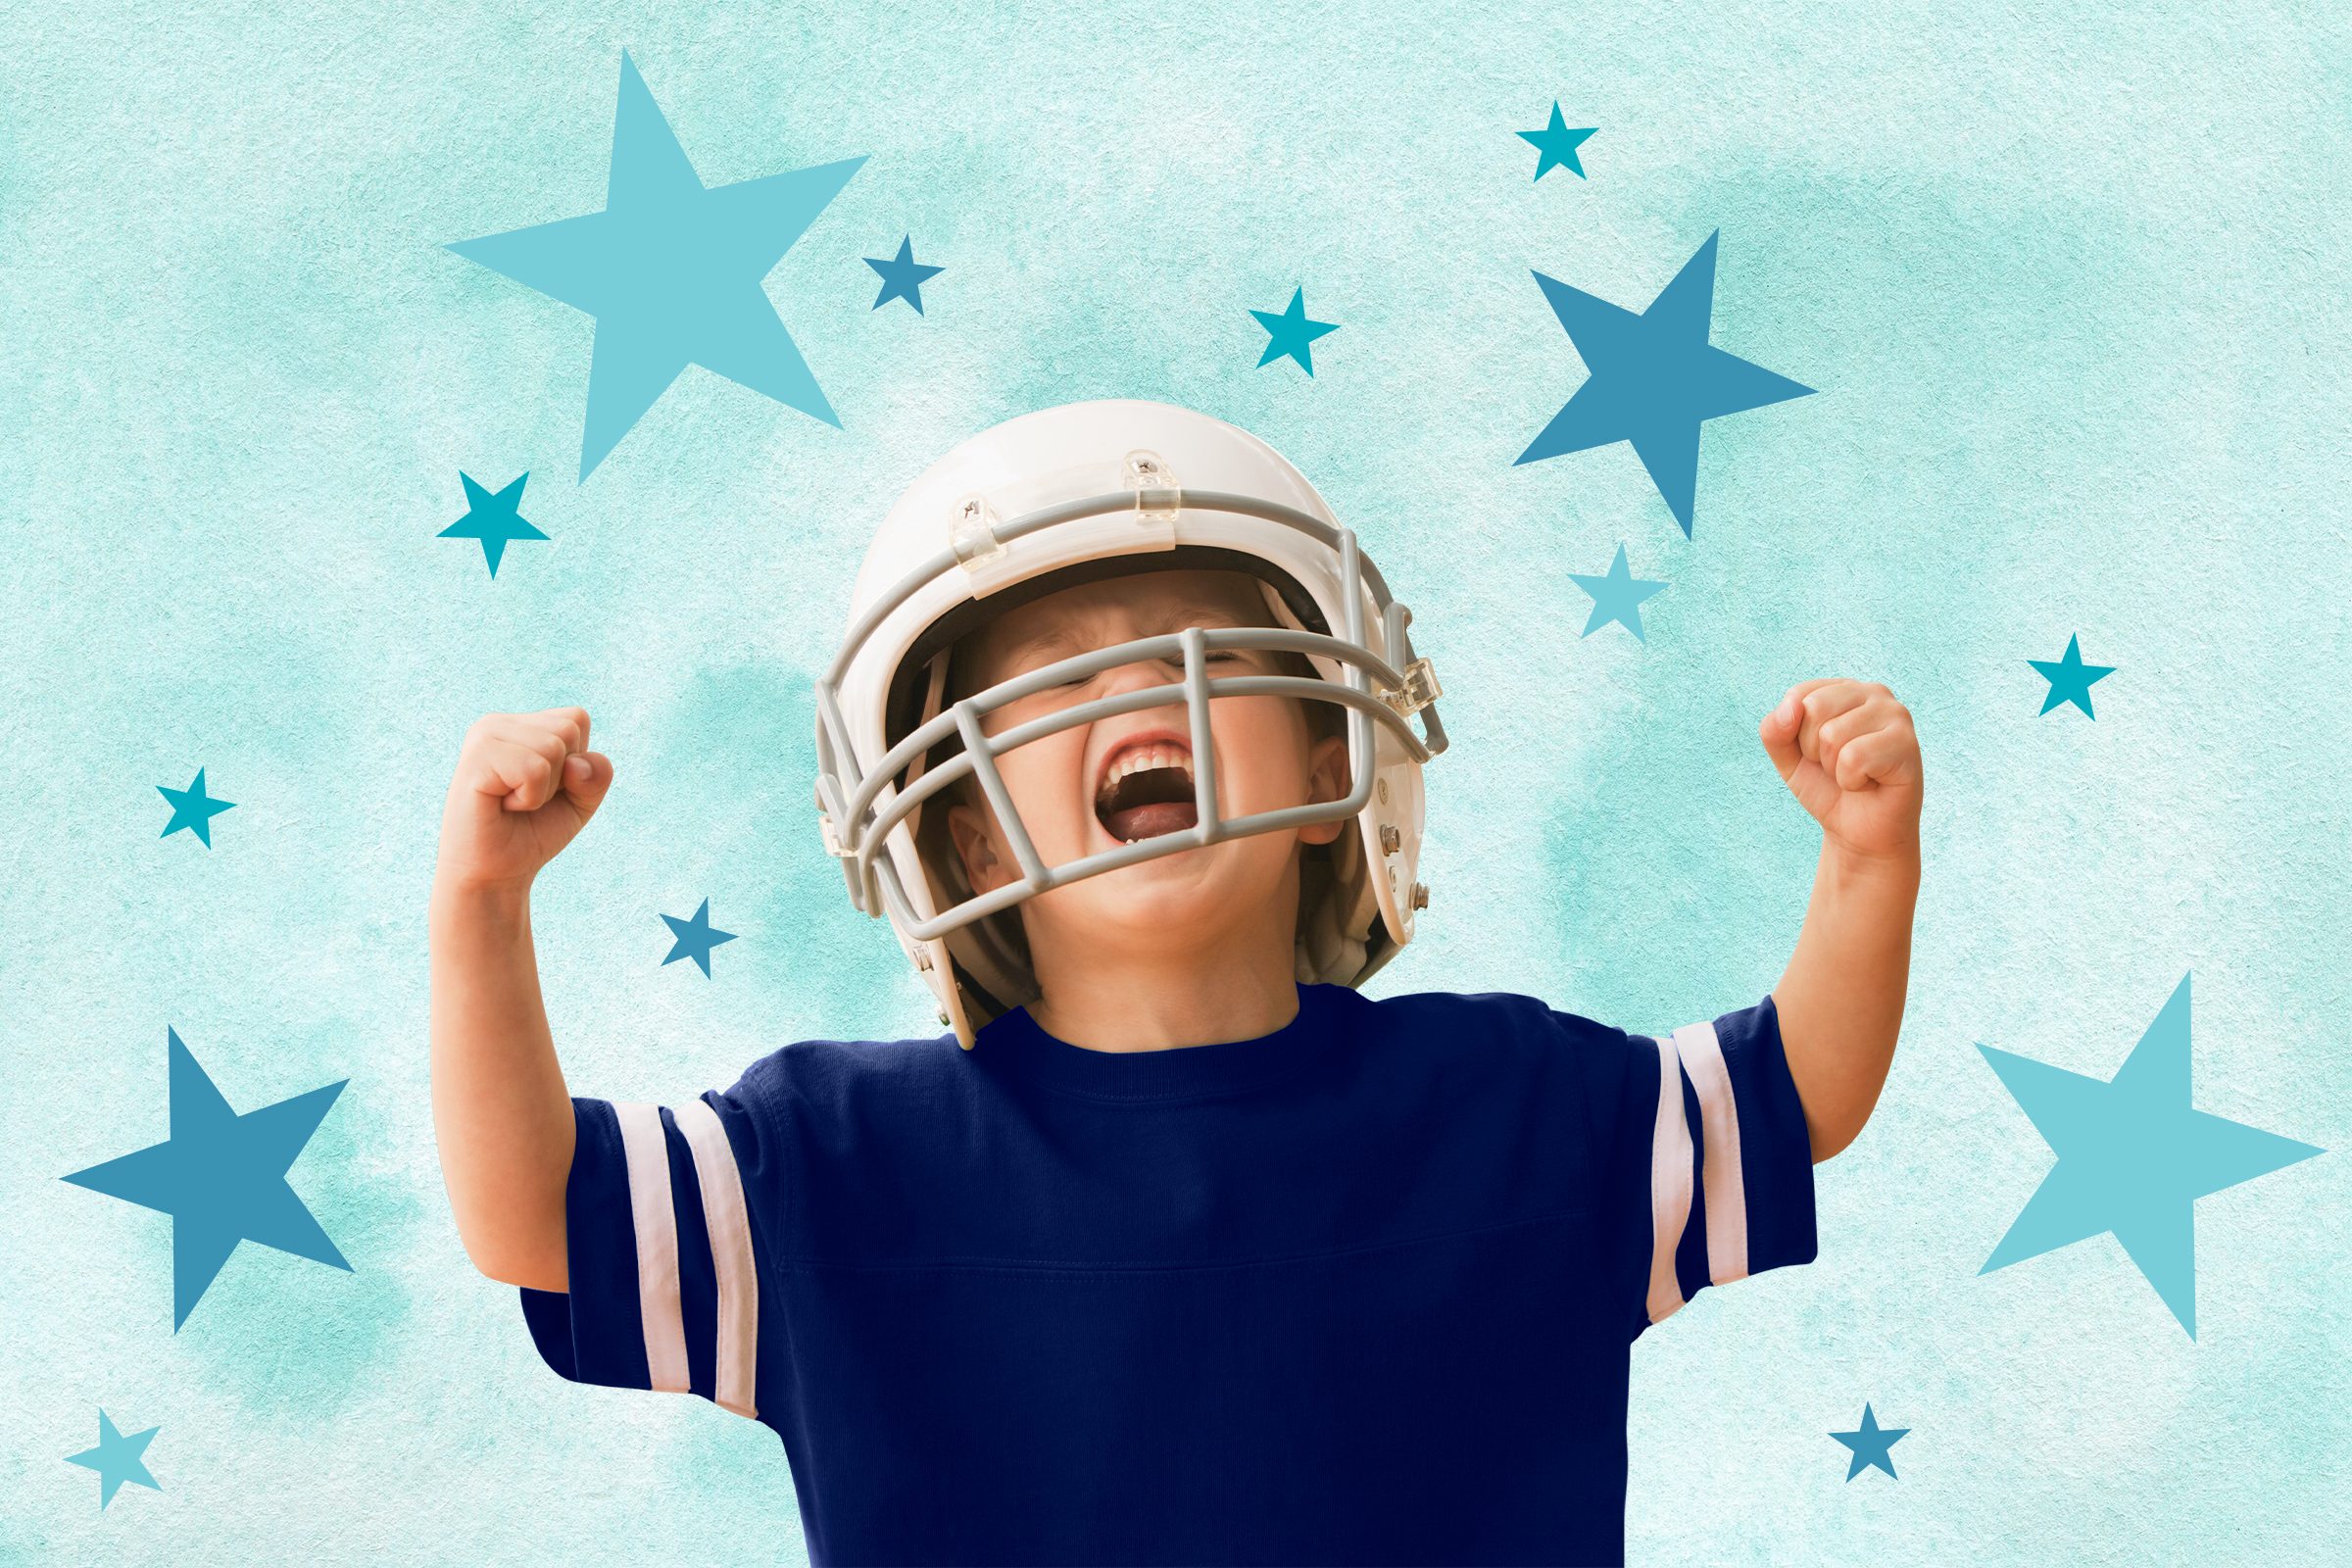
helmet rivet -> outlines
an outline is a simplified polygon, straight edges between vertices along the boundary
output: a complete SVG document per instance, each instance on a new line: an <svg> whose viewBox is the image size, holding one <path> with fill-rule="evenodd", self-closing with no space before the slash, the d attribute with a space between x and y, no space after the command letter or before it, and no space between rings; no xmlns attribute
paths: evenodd
<svg viewBox="0 0 2352 1568"><path fill-rule="evenodd" d="M916 949L915 959L918 969L929 972L933 967L933 961L927 947Z"/></svg>
<svg viewBox="0 0 2352 1568"><path fill-rule="evenodd" d="M939 1023L944 1026L949 1026L952 1022L947 1012L942 1010L937 1013Z"/></svg>
<svg viewBox="0 0 2352 1568"><path fill-rule="evenodd" d="M1426 884L1417 882L1413 885L1412 896L1412 906L1417 909L1427 907L1429 903L1429 890Z"/></svg>
<svg viewBox="0 0 2352 1568"><path fill-rule="evenodd" d="M1383 823L1380 829L1380 840L1384 854L1395 855L1398 851L1400 844L1400 833L1396 825Z"/></svg>
<svg viewBox="0 0 2352 1568"><path fill-rule="evenodd" d="M1384 805L1389 802L1390 794L1389 785L1386 778L1376 779L1376 791L1379 801Z"/></svg>

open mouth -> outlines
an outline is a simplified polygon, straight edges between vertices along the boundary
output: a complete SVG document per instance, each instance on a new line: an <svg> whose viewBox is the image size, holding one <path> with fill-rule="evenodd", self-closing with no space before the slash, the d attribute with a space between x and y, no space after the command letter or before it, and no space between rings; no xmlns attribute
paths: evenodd
<svg viewBox="0 0 2352 1568"><path fill-rule="evenodd" d="M1130 742L1111 753L1096 793L1096 815L1111 838L1126 843L1189 829L1198 824L1192 756L1189 747L1165 738Z"/></svg>

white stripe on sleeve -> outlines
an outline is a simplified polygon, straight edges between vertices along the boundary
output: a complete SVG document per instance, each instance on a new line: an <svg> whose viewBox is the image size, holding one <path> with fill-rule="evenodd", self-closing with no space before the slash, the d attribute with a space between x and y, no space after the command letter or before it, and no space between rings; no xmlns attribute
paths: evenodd
<svg viewBox="0 0 2352 1568"><path fill-rule="evenodd" d="M1711 1020L1683 1026L1673 1034L1700 1105L1703 1146L1702 1172L1710 1283L1721 1285L1747 1277L1748 1246L1740 1147L1736 1101L1720 1042Z"/></svg>
<svg viewBox="0 0 2352 1568"><path fill-rule="evenodd" d="M665 1134L657 1104L614 1101L613 1107L621 1131L636 1240L641 1317L651 1389L663 1392L690 1392L679 1279L677 1243Z"/></svg>
<svg viewBox="0 0 2352 1568"><path fill-rule="evenodd" d="M1688 1222L1691 1200L1690 1169L1693 1152L1686 1118L1677 1047L1671 1038L1654 1039L1659 1054L1660 1087L1653 1140L1652 1179L1653 1244L1647 1310L1650 1323L1660 1322L1685 1304L1675 1270L1675 1252Z"/></svg>
<svg viewBox="0 0 2352 1568"><path fill-rule="evenodd" d="M721 1120L708 1102L699 1099L676 1107L675 1118L691 1149L710 1236L717 1293L714 1402L736 1414L756 1418L755 1378L757 1368L758 1278L745 1197L736 1159Z"/></svg>

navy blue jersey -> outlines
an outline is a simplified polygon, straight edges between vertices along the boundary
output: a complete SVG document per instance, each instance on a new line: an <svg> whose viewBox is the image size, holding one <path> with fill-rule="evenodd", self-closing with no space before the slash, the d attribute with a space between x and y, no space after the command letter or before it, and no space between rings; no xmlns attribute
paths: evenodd
<svg viewBox="0 0 2352 1568"><path fill-rule="evenodd" d="M578 1140L566 1196L569 1294L520 1291L533 1341L554 1370L575 1381L694 1394L770 1428L787 1455L812 1563L1610 1563L1622 1561L1629 1348L1701 1289L1816 1255L1811 1150L1771 1001L1651 1038L1596 1023L1523 995L1425 993L1377 1000L1329 984L1299 986L1298 1017L1260 1039L1132 1053L1090 1051L1046 1034L1022 1008L990 1022L967 1054L951 1035L895 1042L795 1042L757 1061L733 1087L673 1107L574 1099Z"/></svg>

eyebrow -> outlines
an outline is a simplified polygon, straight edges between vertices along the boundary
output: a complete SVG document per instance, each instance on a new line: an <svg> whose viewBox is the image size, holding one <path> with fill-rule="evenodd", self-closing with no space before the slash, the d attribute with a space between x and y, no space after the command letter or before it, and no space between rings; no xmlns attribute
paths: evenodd
<svg viewBox="0 0 2352 1568"><path fill-rule="evenodd" d="M1004 651L1002 657L1005 665L1013 664L1032 652L1058 644L1066 644L1070 639L1070 627L1064 622L1030 634ZM1250 624L1237 619L1230 608L1189 603L1172 607L1173 623L1178 626L1214 621L1230 626Z"/></svg>

